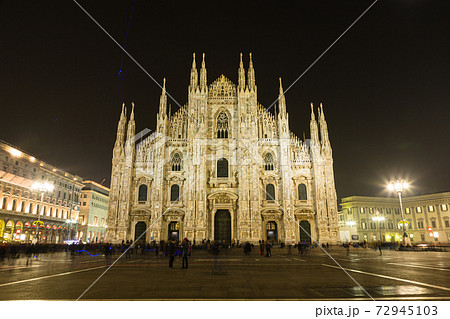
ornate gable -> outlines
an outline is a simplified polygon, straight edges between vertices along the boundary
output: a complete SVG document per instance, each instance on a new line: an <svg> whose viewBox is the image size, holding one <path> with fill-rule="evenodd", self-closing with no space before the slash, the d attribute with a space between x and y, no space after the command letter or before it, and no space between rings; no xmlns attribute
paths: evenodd
<svg viewBox="0 0 450 319"><path fill-rule="evenodd" d="M236 89L236 85L233 83L222 74L222 75L209 86L208 95L208 99L217 102L222 101L222 103L226 103L226 101L234 101L237 96Z"/></svg>

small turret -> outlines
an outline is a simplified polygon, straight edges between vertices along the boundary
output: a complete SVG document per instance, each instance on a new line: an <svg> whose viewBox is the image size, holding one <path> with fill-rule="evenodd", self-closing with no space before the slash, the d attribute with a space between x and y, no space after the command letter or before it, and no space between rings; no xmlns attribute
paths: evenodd
<svg viewBox="0 0 450 319"><path fill-rule="evenodd" d="M286 104L282 83L281 76L279 79L280 84L279 89L279 94L278 101L279 109L279 113L281 117L285 117L286 115Z"/></svg>

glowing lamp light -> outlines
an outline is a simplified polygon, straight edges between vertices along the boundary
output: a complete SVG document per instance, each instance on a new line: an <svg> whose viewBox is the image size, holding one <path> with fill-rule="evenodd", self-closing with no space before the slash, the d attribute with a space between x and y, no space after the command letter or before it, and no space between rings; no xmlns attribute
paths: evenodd
<svg viewBox="0 0 450 319"><path fill-rule="evenodd" d="M36 160L36 158L35 157L31 157L29 158L30 162L35 162Z"/></svg>
<svg viewBox="0 0 450 319"><path fill-rule="evenodd" d="M391 181L387 186L387 188L391 191L402 192L404 188L405 189L409 188L409 184L406 181L402 180L401 181L397 180L398 181Z"/></svg>
<svg viewBox="0 0 450 319"><path fill-rule="evenodd" d="M346 225L351 226L355 226L356 224L356 222L354 221L348 221L347 220Z"/></svg>
<svg viewBox="0 0 450 319"><path fill-rule="evenodd" d="M42 192L52 192L55 186L47 181L39 181L41 182L36 182L32 185L32 189L35 190Z"/></svg>

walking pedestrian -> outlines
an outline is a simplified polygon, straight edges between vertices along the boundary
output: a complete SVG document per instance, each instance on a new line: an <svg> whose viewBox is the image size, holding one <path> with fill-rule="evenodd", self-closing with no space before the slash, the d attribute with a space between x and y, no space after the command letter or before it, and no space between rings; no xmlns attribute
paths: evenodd
<svg viewBox="0 0 450 319"><path fill-rule="evenodd" d="M182 243L182 267L183 269L187 269L188 267L188 259L190 252L191 245L190 244L189 240L186 238L185 237Z"/></svg>
<svg viewBox="0 0 450 319"><path fill-rule="evenodd" d="M269 241L266 243L266 257L271 257L271 245Z"/></svg>
<svg viewBox="0 0 450 319"><path fill-rule="evenodd" d="M262 240L259 241L260 255L263 256L264 254L264 240L260 241Z"/></svg>
<svg viewBox="0 0 450 319"><path fill-rule="evenodd" d="M173 268L174 257L175 251L175 244L173 240L170 240L168 244L168 246L166 252L169 257L169 268Z"/></svg>

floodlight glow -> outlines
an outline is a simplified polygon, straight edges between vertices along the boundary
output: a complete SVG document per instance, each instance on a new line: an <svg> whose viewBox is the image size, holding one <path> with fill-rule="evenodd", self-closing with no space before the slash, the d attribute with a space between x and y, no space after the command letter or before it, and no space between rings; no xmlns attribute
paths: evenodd
<svg viewBox="0 0 450 319"><path fill-rule="evenodd" d="M22 152L16 149L12 148L9 151L12 156L16 157L20 157L22 154Z"/></svg>

